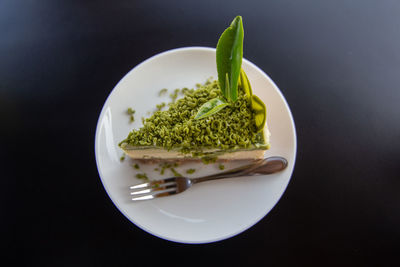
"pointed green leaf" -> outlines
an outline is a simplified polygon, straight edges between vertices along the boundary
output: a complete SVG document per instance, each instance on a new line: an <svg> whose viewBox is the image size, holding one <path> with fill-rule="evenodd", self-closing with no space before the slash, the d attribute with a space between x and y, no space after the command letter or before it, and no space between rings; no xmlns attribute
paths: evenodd
<svg viewBox="0 0 400 267"><path fill-rule="evenodd" d="M230 104L225 101L225 100L218 98L214 98L207 102L202 105L199 109L194 119L201 119L212 115L216 113L221 110L228 105Z"/></svg>
<svg viewBox="0 0 400 267"><path fill-rule="evenodd" d="M226 99L230 100L231 98L231 94L229 81L229 77L228 73L226 73L225 80L225 88L226 96L225 94Z"/></svg>
<svg viewBox="0 0 400 267"><path fill-rule="evenodd" d="M246 95L250 97L252 94L252 89L250 83L246 74L243 69L241 69L240 74L239 83L240 85L243 89L246 94Z"/></svg>
<svg viewBox="0 0 400 267"><path fill-rule="evenodd" d="M216 58L219 84L224 97L231 101L237 101L238 91L237 89L241 66L243 54L243 43L244 33L242 20L242 16L237 16L232 22L230 26L224 31L219 40L217 45L216 54ZM225 85L227 80L229 81L229 86ZM228 74L228 80L226 78L226 74Z"/></svg>
<svg viewBox="0 0 400 267"><path fill-rule="evenodd" d="M266 107L262 100L258 97L256 95L252 95L251 98L251 107L252 109L255 113L254 120L255 118L255 124L257 128L257 131L260 131L264 129L266 121Z"/></svg>

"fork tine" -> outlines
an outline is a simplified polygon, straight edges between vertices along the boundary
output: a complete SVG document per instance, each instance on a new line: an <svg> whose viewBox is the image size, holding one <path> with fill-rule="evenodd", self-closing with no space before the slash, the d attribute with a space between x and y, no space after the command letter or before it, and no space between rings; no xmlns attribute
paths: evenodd
<svg viewBox="0 0 400 267"><path fill-rule="evenodd" d="M144 195L146 196L137 197L130 199L133 201L149 200L155 198L153 195Z"/></svg>
<svg viewBox="0 0 400 267"><path fill-rule="evenodd" d="M133 201L153 199L153 198L165 196L172 194L175 194L177 190L176 185L176 180L175 176L170 178L153 181L136 185L129 187L132 191L130 192Z"/></svg>
<svg viewBox="0 0 400 267"><path fill-rule="evenodd" d="M143 183L132 186L130 186L130 189L138 189L148 187L150 184L150 182L146 182L148 183Z"/></svg>
<svg viewBox="0 0 400 267"><path fill-rule="evenodd" d="M143 183L131 186L130 185L130 189L136 189L150 187L157 185L161 185L165 183L172 182L176 179L173 177L171 178L170 178L154 181Z"/></svg>
<svg viewBox="0 0 400 267"><path fill-rule="evenodd" d="M171 188L175 188L176 186L176 182L170 182L163 184L159 185L155 185L145 189L140 188L138 188L143 190L136 190L131 192L130 194L132 195L145 194L157 191L160 191L165 190Z"/></svg>
<svg viewBox="0 0 400 267"><path fill-rule="evenodd" d="M177 193L177 188L175 187L173 187L158 193L154 194L145 194L141 196L134 197L133 196L132 201L134 201L148 200L156 198L161 197L172 195Z"/></svg>

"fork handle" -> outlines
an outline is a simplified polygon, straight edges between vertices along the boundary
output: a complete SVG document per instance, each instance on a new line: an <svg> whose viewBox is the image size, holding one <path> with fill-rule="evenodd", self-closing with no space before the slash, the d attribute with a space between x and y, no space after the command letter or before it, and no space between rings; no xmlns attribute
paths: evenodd
<svg viewBox="0 0 400 267"><path fill-rule="evenodd" d="M213 180L225 178L229 178L245 176L253 176L271 174L278 172L286 168L288 164L287 160L282 157L275 156L256 161L251 164L240 167L235 169L220 173L204 177L196 178L191 179L192 184Z"/></svg>
<svg viewBox="0 0 400 267"><path fill-rule="evenodd" d="M250 170L249 174L260 175L264 175L271 174L282 171L282 170L286 168L288 164L288 162L285 158L275 156L277 157L271 157L264 160L263 159L263 164L258 165L256 168Z"/></svg>

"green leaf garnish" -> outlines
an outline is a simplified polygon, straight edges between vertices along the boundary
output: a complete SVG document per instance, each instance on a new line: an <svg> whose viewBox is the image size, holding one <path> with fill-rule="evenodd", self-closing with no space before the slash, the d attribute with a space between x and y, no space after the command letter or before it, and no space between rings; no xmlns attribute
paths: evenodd
<svg viewBox="0 0 400 267"><path fill-rule="evenodd" d="M228 101L231 100L231 93L232 93L230 89L229 81L229 77L228 73L226 73L225 78L225 89L226 95L224 95Z"/></svg>
<svg viewBox="0 0 400 267"><path fill-rule="evenodd" d="M232 22L230 26L222 34L218 42L216 50L216 59L219 85L223 95L229 101L236 102L238 95L238 81L240 73L243 53L243 43L244 33L242 20L242 16L237 16Z"/></svg>
<svg viewBox="0 0 400 267"><path fill-rule="evenodd" d="M246 74L242 68L240 71L240 73L239 82L242 89L243 87L243 89L247 96L251 97L252 95L252 89L250 83Z"/></svg>
<svg viewBox="0 0 400 267"><path fill-rule="evenodd" d="M255 95L252 95L251 98L251 107L255 113L254 120L255 118L255 123L258 132L264 129L264 128L266 121L266 109L265 105L261 99Z"/></svg>
<svg viewBox="0 0 400 267"><path fill-rule="evenodd" d="M214 98L207 102L202 105L199 109L194 119L201 119L212 115L223 109L225 107L229 105L224 99L216 98Z"/></svg>

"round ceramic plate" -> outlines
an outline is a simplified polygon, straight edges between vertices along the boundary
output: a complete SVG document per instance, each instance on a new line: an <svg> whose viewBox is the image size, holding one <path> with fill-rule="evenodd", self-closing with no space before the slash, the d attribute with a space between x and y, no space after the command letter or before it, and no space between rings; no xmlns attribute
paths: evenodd
<svg viewBox="0 0 400 267"><path fill-rule="evenodd" d="M177 88L195 88L196 83L203 83L211 77L217 78L215 58L215 49L202 47L188 47L167 51L152 57L132 69L114 88L105 103L98 121L95 139L95 151L98 170L105 189L114 204L132 223L155 236L172 241L184 243L206 243L222 240L239 234L258 222L274 207L286 189L294 167L296 152L296 135L293 119L286 101L277 87L265 73L252 63L244 59L242 65L250 80L254 93L262 99L267 108L267 121L271 134L271 149L266 152L265 156L282 156L288 159L289 165L284 171L273 175L233 178L197 184L181 194L138 202L130 202L129 186L142 182L134 176L138 173L146 173L149 178L156 179L173 175L167 172L163 176L154 170L157 166L150 164L140 164L139 170L132 167L134 162L130 159L120 160L123 153L118 144L134 128L139 128L142 124L141 117L148 117L155 109L156 104L168 101L169 94ZM185 163L176 168L183 175L187 169L193 168L197 171L189 177L194 177L219 172L219 164ZM134 123L130 123L130 118L126 113L128 106L136 110ZM237 166L240 162L225 164L225 170ZM159 96L159 91L166 87L169 92L164 96Z"/></svg>

